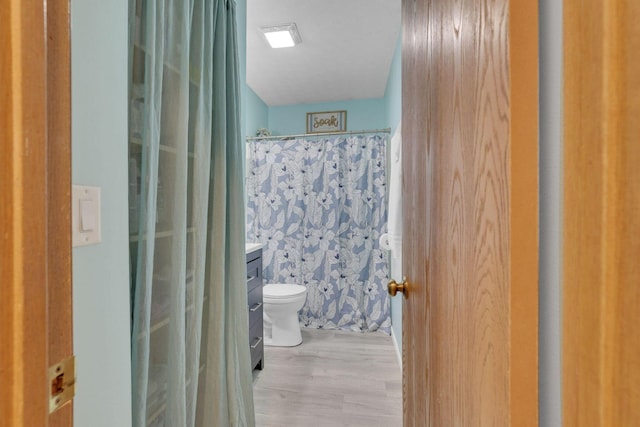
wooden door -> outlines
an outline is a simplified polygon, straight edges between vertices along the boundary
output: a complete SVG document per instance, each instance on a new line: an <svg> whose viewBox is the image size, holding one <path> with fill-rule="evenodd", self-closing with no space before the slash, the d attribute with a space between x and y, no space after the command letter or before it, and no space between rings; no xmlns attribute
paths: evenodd
<svg viewBox="0 0 640 427"><path fill-rule="evenodd" d="M508 0L481 2L473 0L447 1L403 0L403 157L404 185L403 269L409 282L409 292L403 303L403 401L405 426L536 426L538 418L537 391L538 248L537 119L537 54L538 34L536 2Z"/></svg>
<svg viewBox="0 0 640 427"><path fill-rule="evenodd" d="M640 1L622 0L609 2L564 0L564 163L563 304L563 426L636 426L640 425L640 181L640 28Z"/></svg>
<svg viewBox="0 0 640 427"><path fill-rule="evenodd" d="M11 0L0 8L0 202L0 357L0 377L4 380L0 392L0 426L72 426L72 409L70 404L49 416L49 394L48 367L72 355L71 290L71 206L69 6L69 2L27 2Z"/></svg>

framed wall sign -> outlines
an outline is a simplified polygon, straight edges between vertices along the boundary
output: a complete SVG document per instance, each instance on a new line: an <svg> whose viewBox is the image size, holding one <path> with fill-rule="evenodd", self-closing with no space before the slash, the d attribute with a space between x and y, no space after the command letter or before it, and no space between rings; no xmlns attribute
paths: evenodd
<svg viewBox="0 0 640 427"><path fill-rule="evenodd" d="M347 130L346 121L346 110L340 111L318 112L307 113L307 124L306 128L308 133L339 132L343 132Z"/></svg>

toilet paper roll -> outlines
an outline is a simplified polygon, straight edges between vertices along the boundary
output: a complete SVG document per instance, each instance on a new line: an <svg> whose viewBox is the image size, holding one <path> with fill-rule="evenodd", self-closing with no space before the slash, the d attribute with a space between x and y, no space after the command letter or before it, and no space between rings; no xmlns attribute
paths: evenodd
<svg viewBox="0 0 640 427"><path fill-rule="evenodd" d="M380 248L386 250L391 250L391 248L389 240L389 235L386 233L385 233L381 235L379 240Z"/></svg>

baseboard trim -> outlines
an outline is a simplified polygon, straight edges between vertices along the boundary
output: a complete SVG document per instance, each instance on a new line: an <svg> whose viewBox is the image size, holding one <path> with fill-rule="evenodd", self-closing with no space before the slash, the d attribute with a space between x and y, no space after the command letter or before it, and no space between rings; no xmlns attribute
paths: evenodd
<svg viewBox="0 0 640 427"><path fill-rule="evenodd" d="M393 328L391 328L391 336L393 341L394 347L399 365L401 371L402 373L402 355L400 349L398 345L397 338L394 332Z"/></svg>

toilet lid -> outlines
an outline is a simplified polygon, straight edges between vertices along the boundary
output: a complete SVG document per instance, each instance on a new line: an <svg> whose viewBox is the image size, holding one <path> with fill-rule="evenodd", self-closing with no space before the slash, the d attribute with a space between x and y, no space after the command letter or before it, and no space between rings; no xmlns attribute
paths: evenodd
<svg viewBox="0 0 640 427"><path fill-rule="evenodd" d="M306 292L306 287L294 284L268 284L263 287L263 296L273 299L277 299L288 298L300 295Z"/></svg>

